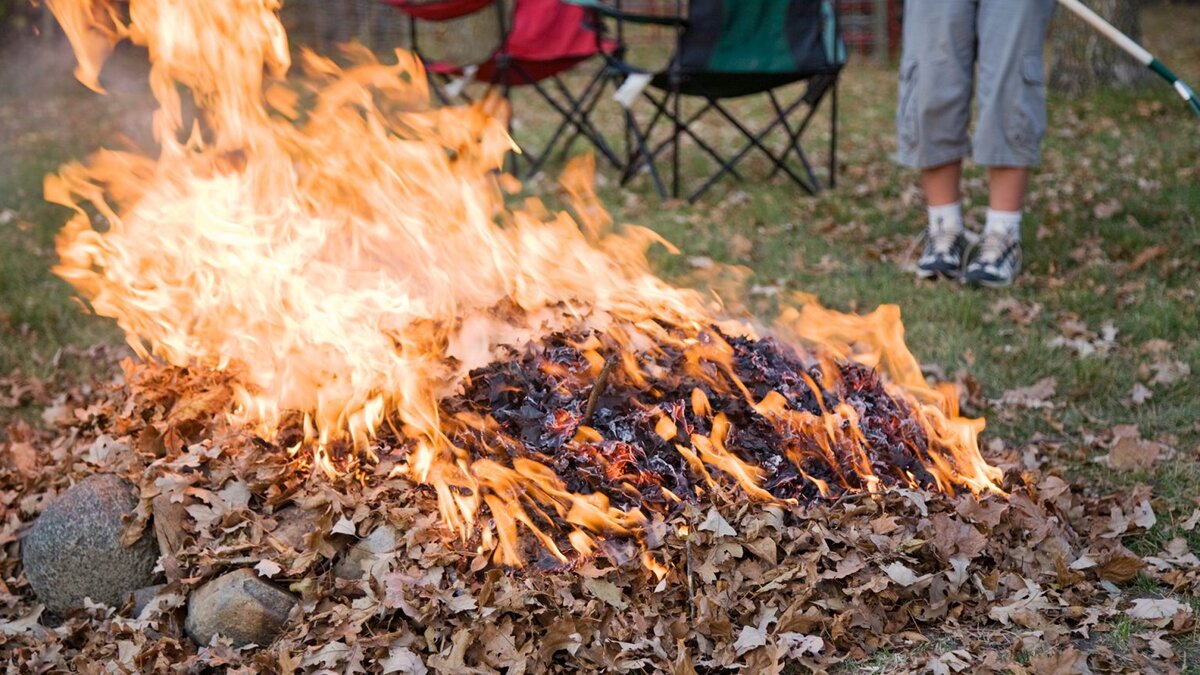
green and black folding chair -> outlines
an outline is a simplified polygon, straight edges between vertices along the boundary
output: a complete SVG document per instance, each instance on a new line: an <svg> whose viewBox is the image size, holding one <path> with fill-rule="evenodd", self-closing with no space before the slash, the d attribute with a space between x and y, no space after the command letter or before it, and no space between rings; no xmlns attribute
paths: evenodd
<svg viewBox="0 0 1200 675"><path fill-rule="evenodd" d="M808 193L815 194L822 186L800 142L823 99L831 97L831 115L828 180L831 186L836 181L837 82L847 54L838 30L837 14L829 0L676 0L675 15L658 16L626 11L619 0L564 0L590 10L597 40L615 39L618 48L605 51L611 74L624 81L616 97L623 107L627 131L627 159L621 180L623 186L645 167L661 197L668 194L657 164L664 152L671 151L671 196L681 197L680 145L686 138L717 164L715 171L686 196L692 203L727 174L741 179L737 165L756 150L764 154L773 167L772 176L781 171ZM629 64L625 35L625 23L666 26L674 30L675 50L666 68L652 73ZM738 131L744 145L731 154L724 154L697 130L697 122L713 111ZM730 111L727 100L761 94L769 100L773 117L756 130ZM633 113L633 101L645 97L653 108L649 121L641 123ZM800 81L808 85L786 105L778 90ZM782 151L771 149L766 139L777 131L785 138ZM680 103L687 97L701 101L699 109L685 114ZM606 22L615 22L615 32Z"/></svg>

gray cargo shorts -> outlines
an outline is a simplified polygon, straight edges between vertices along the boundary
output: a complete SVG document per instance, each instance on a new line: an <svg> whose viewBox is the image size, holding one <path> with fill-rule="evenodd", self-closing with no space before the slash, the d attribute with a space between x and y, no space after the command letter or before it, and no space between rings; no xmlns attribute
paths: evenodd
<svg viewBox="0 0 1200 675"><path fill-rule="evenodd" d="M897 120L899 163L922 170L959 160L973 153L975 163L990 166L1031 166L1039 163L1041 141L1046 129L1046 115L1043 52L1046 32L1056 0L905 0L902 52ZM973 144L967 135L973 86L976 90L978 108Z"/></svg>

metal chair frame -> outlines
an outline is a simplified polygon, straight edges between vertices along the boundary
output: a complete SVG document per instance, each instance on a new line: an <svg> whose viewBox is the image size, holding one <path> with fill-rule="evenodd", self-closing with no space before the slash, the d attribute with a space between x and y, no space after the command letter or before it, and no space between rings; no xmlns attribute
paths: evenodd
<svg viewBox="0 0 1200 675"><path fill-rule="evenodd" d="M668 86L654 91L649 88L641 93L651 104L654 111L648 123L640 126L632 110L624 108L626 147L626 158L620 181L624 187L645 167L660 197L666 199L668 190L656 162L665 151L671 151L670 197L679 198L682 193L680 162L682 141L687 137L718 165L717 170L687 195L687 202L694 203L726 175L742 180L736 165L755 150L765 155L772 166L771 178L782 172L808 194L817 194L823 187L800 141L827 94L831 100L831 118L828 171L828 187L836 186L837 161L838 81L841 68L804 78L808 88L785 106L775 91L786 84L768 88L759 93L767 95L776 116L760 130L751 130L721 103L726 97L715 96L699 87L699 93L684 93L682 89L687 75L681 69L680 54L684 32L688 27L686 0L675 0L676 12L672 18L632 14L623 9L621 0L603 3L598 0L569 0L593 10L597 40L605 38L604 17L615 19L617 49L607 55L610 75L617 79L642 71L626 63L625 21L666 26L674 30L675 50L665 71ZM731 155L723 155L691 127L712 110L739 132L745 143ZM763 141L781 126L788 141L782 152L772 151ZM680 107L683 97L698 98L704 103L699 110L685 117ZM663 123L670 125L670 132L665 139L651 143L655 131ZM793 114L805 107L804 115L795 126L789 121ZM788 161L793 153L800 166L795 169ZM838 31L836 7L834 3L834 31Z"/></svg>
<svg viewBox="0 0 1200 675"><path fill-rule="evenodd" d="M489 92L499 87L502 97L510 103L508 126L509 134L513 134L511 106L512 75L520 82L517 86L529 86L563 119L540 150L535 152L523 147L520 154L514 154L511 160L513 173L520 173L519 164L523 159L528 165L524 175L529 176L539 173L558 147L560 160L566 157L574 143L582 137L588 141L617 169L624 165L591 120L591 115L611 81L603 68L597 69L580 93L574 94L562 79L562 72L539 80L507 53L507 44L512 27L505 9L506 2L517 2L521 0L495 0L490 6L494 8L500 44L494 56L495 74L486 85ZM453 97L444 88L454 78L450 75L430 72L431 88L440 102L445 105L473 101L472 97L464 91ZM418 23L424 21L410 16L410 43L414 52L420 56ZM552 82L557 94L544 85L546 81ZM598 53L603 54L602 44L598 44ZM573 132L562 141L568 130Z"/></svg>

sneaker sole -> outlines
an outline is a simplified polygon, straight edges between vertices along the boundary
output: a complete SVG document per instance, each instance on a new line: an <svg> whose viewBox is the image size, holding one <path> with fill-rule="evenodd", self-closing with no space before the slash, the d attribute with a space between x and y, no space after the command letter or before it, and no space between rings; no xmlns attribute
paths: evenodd
<svg viewBox="0 0 1200 675"><path fill-rule="evenodd" d="M962 278L962 273L958 271L923 270L919 269L915 272L917 277L924 280L931 280L939 278L944 278L950 280L957 280Z"/></svg>
<svg viewBox="0 0 1200 675"><path fill-rule="evenodd" d="M965 279L966 283L992 289L999 289L1008 288L1012 286L1015 280L1015 276L1007 280L997 281L978 279Z"/></svg>
<svg viewBox="0 0 1200 675"><path fill-rule="evenodd" d="M974 279L969 276L964 276L965 283L992 289L999 289L1008 288L1012 286L1021 269L1019 260L1011 276L1004 280Z"/></svg>

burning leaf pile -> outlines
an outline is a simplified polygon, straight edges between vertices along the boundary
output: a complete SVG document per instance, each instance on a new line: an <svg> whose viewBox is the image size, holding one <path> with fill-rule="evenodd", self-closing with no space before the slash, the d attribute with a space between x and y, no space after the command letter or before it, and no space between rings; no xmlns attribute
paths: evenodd
<svg viewBox="0 0 1200 675"><path fill-rule="evenodd" d="M1178 658L1171 637L1195 629L1192 609L1169 598L1130 598L1115 587L1139 575L1180 592L1200 591L1200 563L1182 540L1165 542L1153 554L1137 555L1120 541L1155 524L1145 488L1118 497L1091 495L1022 465L1018 452L995 458L1007 470L1009 494L959 495L905 489L855 493L805 506L748 503L739 490L712 491L706 500L648 514L640 543L614 536L570 565L529 565L519 570L494 566L491 545L464 541L443 527L434 493L394 470L401 464L387 453L353 477L326 478L302 456L292 456L228 421L223 413L232 394L226 379L213 373L127 363L122 378L67 392L20 378L0 383L0 390L45 405L52 432L14 426L0 452L0 497L7 514L0 536L0 655L17 672L79 671L104 663L131 671L324 672L716 672L726 668L779 673L787 663L821 671L886 650L911 652L907 667L919 672L1168 672ZM16 538L65 487L96 473L116 473L136 483L141 503L128 526L135 534L146 528L159 543L164 578L145 607L91 605L58 623L44 610L21 573ZM268 646L238 650L222 639L198 648L184 632L190 597L211 579L251 568L262 581L286 590L297 602L282 633ZM1112 649L1112 623L1136 620L1128 648ZM661 579L639 559L643 550L670 564Z"/></svg>
<svg viewBox="0 0 1200 675"><path fill-rule="evenodd" d="M107 150L46 178L46 197L76 212L58 240L58 274L73 284L96 313L116 319L142 363L124 362L121 383L46 401L54 435L13 427L0 480L7 517L0 532L0 637L10 665L30 672L109 661L131 670L221 668L256 671L494 672L741 668L776 673L789 661L820 668L890 645L925 641L923 626L953 631L990 623L1024 630L1004 644L961 643L930 668L983 670L1011 666L1016 651L1089 638L1092 626L1126 609L1104 583L1132 578L1146 563L1118 543L1122 534L1154 522L1150 503L1083 498L1058 479L993 468L978 451L983 421L960 417L954 390L929 386L907 347L894 306L859 318L807 305L783 311L769 336L730 319L698 292L674 287L652 274L644 250L662 241L645 229L614 229L592 192L585 162L570 169L562 181L579 221L531 200L510 209L505 197L519 188L496 174L511 146L495 99L465 108L431 108L420 62L401 52L391 66L354 47L339 61L304 52L304 78L285 79L291 57L274 0L190 3L132 0L127 15L107 0L51 0L80 60L79 78L99 91L102 60L122 38L148 47L160 158ZM64 492L67 486L97 471L128 479L133 513L107 519L122 543L157 552L162 582L102 604L57 591L52 571L24 574L16 550L50 551L71 520L29 527L35 516L123 502L115 476ZM1158 612L1144 640L1157 659L1169 658L1168 634L1192 628L1189 607L1136 607L1139 620ZM1172 542L1148 572L1179 588L1197 585L1200 563ZM186 121L180 91L189 91L201 115ZM1069 649L1044 656L1074 668L1081 657ZM63 610L65 622L39 621L46 606ZM88 580L58 578L75 590Z"/></svg>
<svg viewBox="0 0 1200 675"><path fill-rule="evenodd" d="M442 402L455 444L468 449L481 477L519 475L548 482L546 494L525 489L508 495L510 504L491 503L491 513L518 514L532 526L519 501L556 504L553 492L607 497L589 505L619 509L606 526L610 533L629 534L630 526L646 522L642 510L671 512L718 486L723 476L754 500L808 504L814 499L899 485L951 491L961 483L959 468L938 455L912 405L889 394L877 371L844 361L831 373L777 341L729 337L714 327L669 346L662 339L652 352L640 354L635 367L627 368L630 361L599 355L604 352L626 354L597 334L555 334L472 373L464 392ZM585 513L571 515L564 509L566 520L581 526L592 525ZM502 544L511 547L517 538L499 526ZM516 565L522 558L512 550L500 560Z"/></svg>

